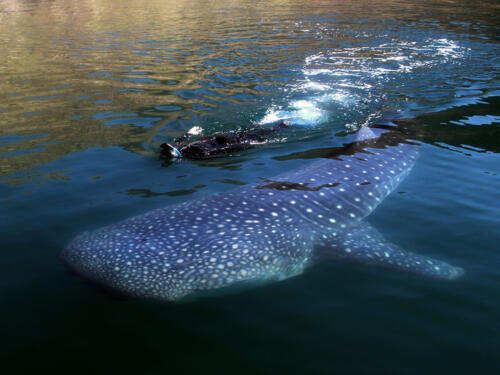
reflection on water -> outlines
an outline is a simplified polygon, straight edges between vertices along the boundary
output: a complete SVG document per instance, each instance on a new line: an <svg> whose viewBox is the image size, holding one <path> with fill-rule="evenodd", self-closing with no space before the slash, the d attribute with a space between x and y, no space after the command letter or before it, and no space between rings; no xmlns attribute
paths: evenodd
<svg viewBox="0 0 500 375"><path fill-rule="evenodd" d="M417 117L417 121L423 125L423 136L420 140L426 143L463 153L469 155L468 151L479 152L500 152L500 122L497 116L490 115L490 113L497 113L500 106L499 96L490 98L484 98L481 104L474 104L466 106L454 107L444 111L429 113ZM274 157L278 160L305 159L330 157L344 153L344 149L328 147L308 150ZM338 132L336 137L344 137L350 133Z"/></svg>
<svg viewBox="0 0 500 375"><path fill-rule="evenodd" d="M320 1L312 8L299 1L245 2L238 6L227 0L209 4L190 0L134 2L84 1L76 3L64 1L3 1L0 10L0 36L5 52L0 59L2 78L0 88L0 176L8 176L92 147L118 146L143 155L152 155L162 141L177 136L194 124L201 124L207 133L240 128L252 123L264 123L286 118L306 127L296 131L295 139L306 139L312 126L318 127L318 136L324 137L330 128L357 127L389 110L398 110L406 100L417 103L421 110L448 102L458 94L463 98L480 95L495 85L494 67L486 63L496 50L482 41L494 33L495 17L489 12L484 12L481 25L466 22L471 7L478 13L477 2L399 4L387 1L382 8L375 2L351 3ZM476 30L473 39L461 39L460 33ZM378 17L384 17L385 28L382 34ZM431 34L438 24L443 32Z"/></svg>
<svg viewBox="0 0 500 375"><path fill-rule="evenodd" d="M473 151L476 152L500 152L500 119L498 116L500 105L500 97L495 97L483 98L479 104L474 104L467 106L452 108L439 112L427 114L421 117L426 124L425 133L425 142L433 144L439 147L446 147L451 146L461 152Z"/></svg>

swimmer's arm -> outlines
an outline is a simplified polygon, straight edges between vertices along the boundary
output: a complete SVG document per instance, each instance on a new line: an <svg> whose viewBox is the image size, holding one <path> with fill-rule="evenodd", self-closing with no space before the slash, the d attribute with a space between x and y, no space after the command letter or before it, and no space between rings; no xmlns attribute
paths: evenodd
<svg viewBox="0 0 500 375"><path fill-rule="evenodd" d="M187 132L181 136L175 139L174 142L175 145L179 145L186 142L188 140L194 136L202 133L202 128L198 126L194 126Z"/></svg>
<svg viewBox="0 0 500 375"><path fill-rule="evenodd" d="M294 124L288 120L281 120L278 124L273 127L259 127L254 133L255 135L262 136L266 136L286 128L293 126Z"/></svg>

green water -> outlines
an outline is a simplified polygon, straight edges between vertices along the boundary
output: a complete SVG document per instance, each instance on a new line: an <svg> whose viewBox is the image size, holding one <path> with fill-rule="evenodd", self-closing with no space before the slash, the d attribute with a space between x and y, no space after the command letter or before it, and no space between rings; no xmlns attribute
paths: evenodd
<svg viewBox="0 0 500 375"><path fill-rule="evenodd" d="M499 7L495 2L471 1L227 1L90 1L5 1L0 1L0 231L1 362L4 373L110 373L347 374L498 373L500 341L500 190ZM416 117L425 131L421 156L409 176L367 220L389 239L403 248L448 261L465 269L464 278L449 282L356 265L325 260L293 279L233 294L209 297L181 305L113 299L70 275L58 258L62 248L74 235L147 211L271 177L309 162L326 148L342 144L345 132L394 114ZM296 125L283 136L256 150L206 162L164 163L157 158L158 146L197 125L207 134L238 129L282 118L291 118Z"/></svg>

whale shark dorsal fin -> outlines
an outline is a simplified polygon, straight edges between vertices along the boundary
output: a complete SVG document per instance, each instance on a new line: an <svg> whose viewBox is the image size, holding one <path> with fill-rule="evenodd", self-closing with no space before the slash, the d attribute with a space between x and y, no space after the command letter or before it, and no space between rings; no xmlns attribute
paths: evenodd
<svg viewBox="0 0 500 375"><path fill-rule="evenodd" d="M368 224L363 222L359 222L340 231L330 233L321 235L316 242L315 247L315 252L321 256L325 255L330 258L346 260L366 264L379 266L438 278L453 279L460 277L464 272L462 268L453 266L445 262L404 250L398 246L387 241L383 237L379 232Z"/></svg>
<svg viewBox="0 0 500 375"><path fill-rule="evenodd" d="M356 136L356 140L357 142L361 141L365 141L365 140L377 138L377 136L370 128L366 126L363 126L357 131Z"/></svg>

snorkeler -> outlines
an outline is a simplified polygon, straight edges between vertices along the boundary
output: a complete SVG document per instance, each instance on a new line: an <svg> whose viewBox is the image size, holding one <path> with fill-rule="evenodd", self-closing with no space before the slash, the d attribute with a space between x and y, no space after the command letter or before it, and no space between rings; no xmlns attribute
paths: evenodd
<svg viewBox="0 0 500 375"><path fill-rule="evenodd" d="M284 120L274 127L260 127L235 133L226 133L210 135L191 142L186 143L191 137L201 134L201 128L196 126L170 144L166 143L161 144L160 157L164 159L171 159L184 158L201 160L213 158L225 154L246 150L254 147L260 144L266 143L268 136L282 129L293 125L288 121Z"/></svg>

